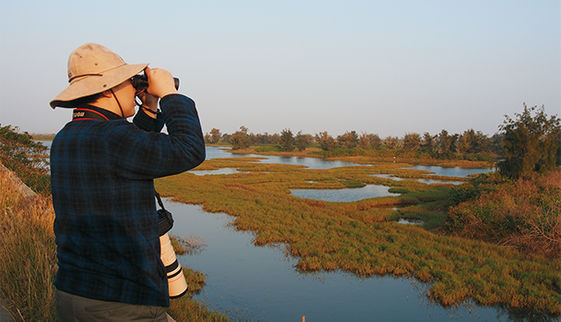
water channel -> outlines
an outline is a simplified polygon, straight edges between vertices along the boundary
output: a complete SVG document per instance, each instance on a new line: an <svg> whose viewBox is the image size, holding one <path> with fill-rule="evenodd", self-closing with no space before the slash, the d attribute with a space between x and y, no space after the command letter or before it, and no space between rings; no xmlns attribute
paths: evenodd
<svg viewBox="0 0 561 322"><path fill-rule="evenodd" d="M206 246L199 254L179 256L182 265L204 272L206 276L206 286L194 298L215 310L222 312L234 320L287 321L300 321L303 314L310 321L456 321L493 320L506 321L513 317L499 307L486 307L468 304L447 308L431 302L425 295L429 285L408 278L380 277L359 278L343 271L311 273L298 273L294 267L298 259L285 257L283 247L257 247L252 244L253 233L237 231L230 225L234 218L222 213L206 213L197 205L190 205L165 200L166 207L174 214L175 223L171 233L180 236L198 235L206 242Z"/></svg>

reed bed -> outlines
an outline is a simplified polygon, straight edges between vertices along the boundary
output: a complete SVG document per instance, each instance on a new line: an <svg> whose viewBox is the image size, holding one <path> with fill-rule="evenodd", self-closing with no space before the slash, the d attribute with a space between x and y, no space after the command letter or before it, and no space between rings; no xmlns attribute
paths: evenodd
<svg viewBox="0 0 561 322"><path fill-rule="evenodd" d="M428 185L411 180L397 181L371 176L378 173L393 173L401 176L422 177L425 172L400 169L404 164L389 162L367 167L346 167L324 170L309 169L299 166L257 163L255 158L209 159L196 170L208 170L227 167L250 173L198 176L186 173L157 180L156 185L160 193L186 203L201 204L206 212L224 212L236 217L234 224L237 229L255 231L254 245L287 244L288 253L298 259L297 269L301 271L344 270L360 276L382 275L409 276L432 284L427 296L444 305L455 305L471 298L480 304L497 305L555 315L561 313L561 264L560 260L524 254L514 249L476 240L445 235L438 230L446 216L447 206L446 197L452 187L445 185ZM336 189L377 183L391 186L390 192L402 192L402 196L375 198L347 203L301 199L290 195L290 189ZM393 221L399 216L392 207L403 207L403 215L415 216L425 221L433 221L432 231L419 227L398 224Z"/></svg>

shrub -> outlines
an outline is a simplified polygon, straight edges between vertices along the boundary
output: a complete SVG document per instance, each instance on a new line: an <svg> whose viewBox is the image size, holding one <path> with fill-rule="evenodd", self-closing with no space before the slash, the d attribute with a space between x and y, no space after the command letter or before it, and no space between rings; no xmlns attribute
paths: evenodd
<svg viewBox="0 0 561 322"><path fill-rule="evenodd" d="M509 182L497 185L495 190L483 191L480 196L473 200L468 200L450 208L446 224L448 229L462 236L490 241L503 245L512 246L527 252L537 253L553 257L559 257L561 253L561 170L556 170L542 175L534 174L526 179L521 178L513 182Z"/></svg>

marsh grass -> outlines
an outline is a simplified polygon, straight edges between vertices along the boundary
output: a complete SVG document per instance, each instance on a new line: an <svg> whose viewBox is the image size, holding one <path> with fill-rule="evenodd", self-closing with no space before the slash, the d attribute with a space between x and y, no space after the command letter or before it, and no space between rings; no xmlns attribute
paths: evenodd
<svg viewBox="0 0 561 322"><path fill-rule="evenodd" d="M45 198L38 196L31 198L23 197L14 183L4 172L0 172L0 184L2 191L0 198L0 263L0 298L5 299L5 308L15 320L44 321L53 320L54 314L54 288L53 283L56 270L56 253L52 228L54 217L51 203Z"/></svg>
<svg viewBox="0 0 561 322"><path fill-rule="evenodd" d="M391 173L403 176L423 176L424 172L402 169L402 163L378 163L370 167L344 167L325 170L309 169L300 166L256 163L254 158L209 159L200 166L200 170L215 169L226 167L248 172L217 176L196 176L188 173L157 180L156 184L159 192L178 201L203 205L204 210L210 212L225 212L236 217L234 224L237 229L255 231L254 245L287 244L287 252L298 259L296 267L302 272L324 270L345 270L360 276L382 275L409 276L432 284L427 296L444 305L456 305L472 297L477 303L488 305L503 305L512 309L522 309L551 314L561 314L560 292L561 262L538 256L526 255L514 249L480 241L445 235L439 231L446 216L447 200L452 187L444 185L428 185L411 180L396 181L370 175L378 173ZM290 194L290 189L346 189L350 183L391 185L393 191L400 191L401 196L374 198L347 203L296 198ZM393 221L402 214L423 220L432 231L423 228L397 224ZM394 207L405 207L401 212L393 211Z"/></svg>
<svg viewBox="0 0 561 322"><path fill-rule="evenodd" d="M0 274L0 304L15 321L55 321L54 297L55 289L53 283L57 268L56 261L56 250L52 228L54 217L54 213L50 199L38 195L34 197L25 197L6 170L0 169ZM189 294L175 300L171 300L170 313L177 321L227 321L226 317L219 313L210 311L205 305L191 299L204 285L204 275L185 267L183 270L189 285Z"/></svg>

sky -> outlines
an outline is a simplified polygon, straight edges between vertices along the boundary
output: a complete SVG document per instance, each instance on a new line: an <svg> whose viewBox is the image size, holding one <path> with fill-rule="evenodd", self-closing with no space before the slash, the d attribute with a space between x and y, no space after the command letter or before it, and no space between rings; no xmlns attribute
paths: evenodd
<svg viewBox="0 0 561 322"><path fill-rule="evenodd" d="M244 126L254 133L278 133L285 129L313 134L325 131L334 136L349 131L401 137L408 133L437 133L444 129L453 134L473 128L488 135L495 134L507 115L523 111L523 104L544 106L548 115L561 115L561 1L557 0L373 1L346 0L342 1L244 1L164 1L2 1L0 5L0 55L2 59L0 121L1 126L10 124L30 133L56 133L71 119L71 111L63 108L51 109L47 103L67 86L67 62L69 54L80 45L90 42L102 44L117 53L128 63L150 63L151 67L165 68L181 80L180 91L196 101L204 133L216 127L223 133L232 133Z"/></svg>

